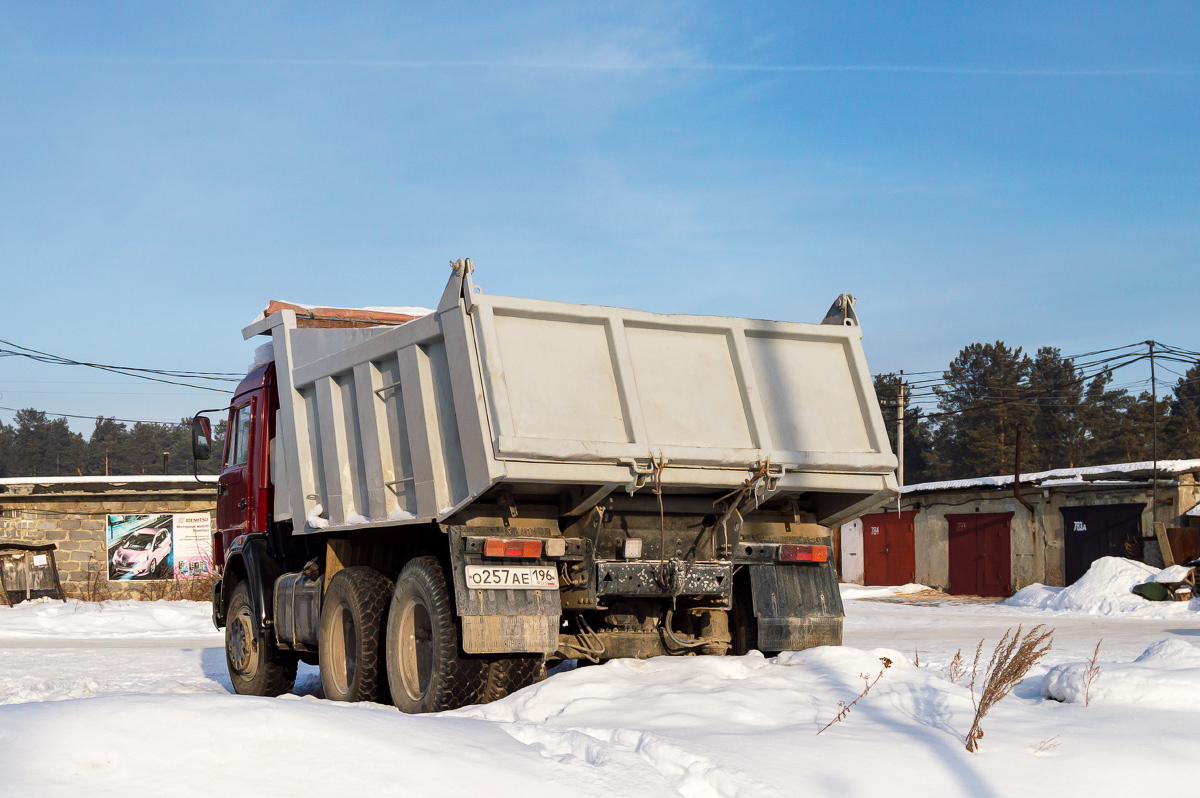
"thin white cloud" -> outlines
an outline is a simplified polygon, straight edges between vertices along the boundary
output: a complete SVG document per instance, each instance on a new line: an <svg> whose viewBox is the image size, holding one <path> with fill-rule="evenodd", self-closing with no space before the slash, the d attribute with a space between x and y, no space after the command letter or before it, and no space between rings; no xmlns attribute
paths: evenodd
<svg viewBox="0 0 1200 798"><path fill-rule="evenodd" d="M884 73L925 75L1087 77L1200 77L1200 67L1040 68L1012 68L960 65L844 64L668 63L641 61L626 55L583 61L497 60L429 60L310 58L117 58L62 56L17 56L6 59L11 63L80 64L103 66L209 66L318 67L396 70L510 70L620 72L717 72L742 73Z"/></svg>

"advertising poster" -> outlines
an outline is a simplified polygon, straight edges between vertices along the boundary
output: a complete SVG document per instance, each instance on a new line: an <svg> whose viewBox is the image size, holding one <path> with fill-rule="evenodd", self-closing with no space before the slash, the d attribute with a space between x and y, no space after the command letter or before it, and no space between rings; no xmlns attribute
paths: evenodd
<svg viewBox="0 0 1200 798"><path fill-rule="evenodd" d="M108 560L108 580L113 581L145 581L201 578L209 575L211 568L210 516L206 513L162 514L111 514L107 516L106 533Z"/></svg>
<svg viewBox="0 0 1200 798"><path fill-rule="evenodd" d="M174 514L173 530L173 549L174 577L181 580L206 577L210 574L212 558L211 518L208 513Z"/></svg>
<svg viewBox="0 0 1200 798"><path fill-rule="evenodd" d="M136 515L108 515L107 520L108 577L111 581L143 581L159 579L169 579L173 578L172 546L173 516L169 514L140 514Z"/></svg>

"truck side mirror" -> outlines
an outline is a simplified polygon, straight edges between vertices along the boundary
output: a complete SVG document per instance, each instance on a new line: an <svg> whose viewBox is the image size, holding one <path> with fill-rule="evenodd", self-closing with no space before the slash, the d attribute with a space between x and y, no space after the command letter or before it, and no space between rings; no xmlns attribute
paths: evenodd
<svg viewBox="0 0 1200 798"><path fill-rule="evenodd" d="M209 459L211 446L211 421L206 417L197 415L192 422L192 447L193 459L197 461Z"/></svg>

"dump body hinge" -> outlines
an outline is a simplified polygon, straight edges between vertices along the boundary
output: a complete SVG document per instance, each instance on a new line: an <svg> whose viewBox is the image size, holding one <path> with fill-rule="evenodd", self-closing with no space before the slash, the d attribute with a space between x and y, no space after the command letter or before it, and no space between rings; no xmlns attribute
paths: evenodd
<svg viewBox="0 0 1200 798"><path fill-rule="evenodd" d="M849 294L840 294L830 308L821 324L827 324L841 326L860 326L855 310L855 298Z"/></svg>
<svg viewBox="0 0 1200 798"><path fill-rule="evenodd" d="M518 512L512 490L508 487L504 487L498 492L497 501L501 508L506 512L508 516L514 518L518 516Z"/></svg>

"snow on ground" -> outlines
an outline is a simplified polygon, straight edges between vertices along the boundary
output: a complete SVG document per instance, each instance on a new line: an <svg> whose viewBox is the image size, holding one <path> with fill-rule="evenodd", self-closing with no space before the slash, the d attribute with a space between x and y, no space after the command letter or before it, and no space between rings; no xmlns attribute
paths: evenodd
<svg viewBox="0 0 1200 798"><path fill-rule="evenodd" d="M213 628L210 604L184 601L110 601L92 603L75 600L62 601L44 598L3 609L0 613L0 640L11 638L84 639L120 639L189 637L198 636L210 637L221 634Z"/></svg>
<svg viewBox="0 0 1200 798"><path fill-rule="evenodd" d="M75 608L44 603L0 610L0 707L0 795L121 795L142 791L174 795L321 793L440 796L483 794L497 798L555 791L581 795L692 796L1124 795L1144 791L1146 783L1188 783L1200 733L1200 614L1181 604L1169 619L1131 614L1091 615L1078 611L912 597L913 588L887 589L882 600L846 589L846 646L764 657L672 658L566 669L504 701L435 716L407 717L388 707L321 701L314 669L304 667L297 694L276 700L230 696L220 635L207 625L207 604L131 603ZM965 678L950 681L947 667L957 650L970 659L981 637L986 655L1008 627L1039 622L1055 627L1054 648L1045 662L987 716L981 752L972 756L962 746L973 712ZM1100 672L1092 682L1090 707L1080 699L1084 665L1101 637ZM844 720L816 734L880 672L882 677Z"/></svg>
<svg viewBox="0 0 1200 798"><path fill-rule="evenodd" d="M880 598L924 592L931 589L924 585L913 583L900 586L865 586L853 584L844 583L840 585L843 600L854 599Z"/></svg>

